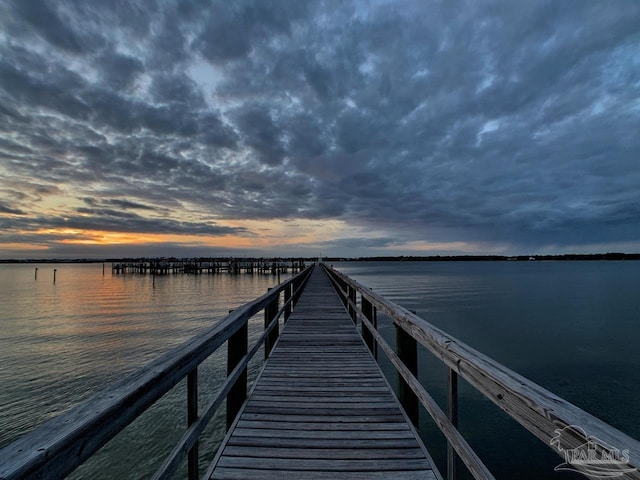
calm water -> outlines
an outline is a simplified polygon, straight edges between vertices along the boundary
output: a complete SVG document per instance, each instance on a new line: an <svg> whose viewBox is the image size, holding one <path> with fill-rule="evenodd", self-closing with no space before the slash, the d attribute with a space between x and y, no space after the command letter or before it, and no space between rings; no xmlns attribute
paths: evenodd
<svg viewBox="0 0 640 480"><path fill-rule="evenodd" d="M490 356L636 438L640 438L640 358L636 352L640 339L640 262L383 263L335 263L337 268ZM150 277L137 275L111 275L109 264L103 277L101 264L65 265L0 265L0 448L28 431L217 321L231 309L256 297L278 282L275 277L258 275L183 275L156 277L154 288ZM463 382L460 388L460 429L498 479L580 478L552 472L560 459ZM153 472L181 435L186 423L185 388L181 383L75 473L74 478L146 478ZM438 361L420 351L420 379L443 406L445 371ZM225 372L226 351L221 350L200 369L201 404L215 390ZM444 444L425 414L421 416L421 431L440 466L444 458ZM213 421L200 450L203 461L210 458L224 432L221 415ZM394 331L387 319L379 318L381 333L393 342ZM250 323L250 337L255 340L263 327L261 316ZM382 359L383 369L395 383L393 369ZM259 359L250 366L250 377L254 377L260 366ZM52 283L53 268L58 268L56 285ZM34 267L39 267L38 280L34 280Z"/></svg>
<svg viewBox="0 0 640 480"><path fill-rule="evenodd" d="M60 265L0 265L0 448L47 420L67 410L75 404L216 322L234 308L256 298L278 282L278 277L269 275L182 275L156 276L154 285L151 277L142 275L112 275L109 263L103 277L102 264ZM186 423L186 387L183 381L73 474L74 478L149 478L183 433ZM199 369L201 406L213 394L226 374L226 349L220 349ZM224 435L224 407L212 422L200 451L203 462L211 459L215 448ZM260 336L264 319L258 316L249 323L250 344ZM249 367L249 378L254 378L261 365L262 355L256 355L256 359ZM56 267L56 283L51 282ZM38 266L38 279L33 278ZM282 281L290 276L281 275Z"/></svg>

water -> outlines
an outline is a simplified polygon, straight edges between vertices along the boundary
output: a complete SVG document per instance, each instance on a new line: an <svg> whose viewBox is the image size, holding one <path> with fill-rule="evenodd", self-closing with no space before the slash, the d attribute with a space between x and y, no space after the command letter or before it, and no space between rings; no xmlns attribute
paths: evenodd
<svg viewBox="0 0 640 480"><path fill-rule="evenodd" d="M636 353L640 338L640 262L457 262L437 263L355 262L334 264L337 268L486 354L636 438L640 438L640 358ZM153 278L140 275L111 275L109 264L103 277L101 264L0 265L0 448L32 429L219 320L227 311L260 295L277 282L276 277L259 275L174 275ZM585 478L552 471L561 459L462 381L459 393L461 431L498 479ZM184 431L186 420L186 388L182 382L73 474L72 478L147 478L152 474ZM441 405L445 405L445 368L427 352L419 351L419 378ZM215 391L226 371L226 352L223 348L200 368L200 405ZM223 407L208 430L200 448L202 464L212 456L224 433ZM444 443L425 413L421 414L421 433L442 470L444 458ZM395 338L392 325L381 316L379 330L391 344ZM262 328L262 316L250 321L250 342L255 341ZM395 373L380 354L382 367L395 386ZM259 357L250 365L249 376L253 379L261 364ZM52 281L53 267L58 269L55 286ZM34 280L34 267L38 267L38 279ZM184 478L184 467L175 478Z"/></svg>
<svg viewBox="0 0 640 480"><path fill-rule="evenodd" d="M636 293L640 282L640 262L418 262L335 263L335 267L384 296L411 310L416 310L421 317L480 351L635 438L640 438L640 357L637 353L640 342L640 296ZM459 423L462 433L496 477L506 479L585 478L552 471L560 458L463 381L459 388ZM446 406L446 369L426 351L419 351L419 377L442 407ZM443 472L446 452L443 440L425 412L421 412L421 433ZM379 329L388 342L393 345L395 332L389 321L379 317ZM394 369L382 358L383 371L392 379L396 378Z"/></svg>
<svg viewBox="0 0 640 480"><path fill-rule="evenodd" d="M269 275L170 275L153 277L133 274L112 275L109 263L102 275L102 264L16 265L2 264L0 270L0 449L45 421L65 411L84 399L215 323L232 309L256 298L278 283L278 277ZM113 440L74 474L74 478L149 478L184 432L186 422L186 388L184 380ZM199 368L199 402L202 406L213 394L226 374L226 349L222 348ZM202 464L209 460L224 435L224 404L209 428L200 448ZM259 315L249 322L249 344L258 338L263 328L263 318ZM254 378L261 365L261 352L249 366L249 379ZM55 285L53 281L53 269L57 269ZM281 275L283 282L290 275Z"/></svg>

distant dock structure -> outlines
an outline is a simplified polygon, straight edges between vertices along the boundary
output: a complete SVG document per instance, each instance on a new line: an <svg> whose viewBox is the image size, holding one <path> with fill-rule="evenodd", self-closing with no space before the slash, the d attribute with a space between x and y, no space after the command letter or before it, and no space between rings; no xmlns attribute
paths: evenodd
<svg viewBox="0 0 640 480"><path fill-rule="evenodd" d="M290 273L297 274L306 268L305 259L240 259L226 258L222 259L208 258L176 259L149 259L145 258L111 263L112 274L143 274L158 275L181 274L219 274L223 273L232 274L255 274L274 275Z"/></svg>

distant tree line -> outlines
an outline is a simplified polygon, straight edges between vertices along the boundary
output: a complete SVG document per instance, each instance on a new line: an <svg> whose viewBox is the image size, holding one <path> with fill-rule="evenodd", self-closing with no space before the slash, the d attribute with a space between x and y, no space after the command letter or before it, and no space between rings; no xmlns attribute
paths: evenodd
<svg viewBox="0 0 640 480"><path fill-rule="evenodd" d="M512 256L490 255L461 255L443 256L439 255L431 256L381 256L350 258L336 257L328 257L324 259L326 262L337 261L429 261L433 262L442 261L520 261L543 260L564 261L587 260L640 260L640 253L630 254L612 252L600 254L573 254L551 255L520 255Z"/></svg>
<svg viewBox="0 0 640 480"><path fill-rule="evenodd" d="M457 255L443 256L439 255L429 256L382 256L360 257L324 257L323 261L327 262L350 261L426 261L430 262L447 261L513 261L550 260L557 261L594 260L640 260L640 253L629 254L613 252L598 254L572 254L550 255L520 255L512 256L490 255ZM0 259L0 263L71 263L134 262L154 260L179 261L217 261L221 262L233 260L242 261L279 261L284 262L302 260L306 262L314 262L317 257L203 257L185 258L167 257L137 258L76 259Z"/></svg>

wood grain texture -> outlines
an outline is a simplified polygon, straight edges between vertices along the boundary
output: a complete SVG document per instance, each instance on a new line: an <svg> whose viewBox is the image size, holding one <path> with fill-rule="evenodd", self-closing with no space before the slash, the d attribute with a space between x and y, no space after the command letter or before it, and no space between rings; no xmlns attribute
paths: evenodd
<svg viewBox="0 0 640 480"><path fill-rule="evenodd" d="M344 306L322 270L317 268L312 274L272 353L237 420L222 445L205 477L214 479L233 478L290 478L294 479L341 478L393 479L400 478L437 479L427 453L413 428L408 422Z"/></svg>

